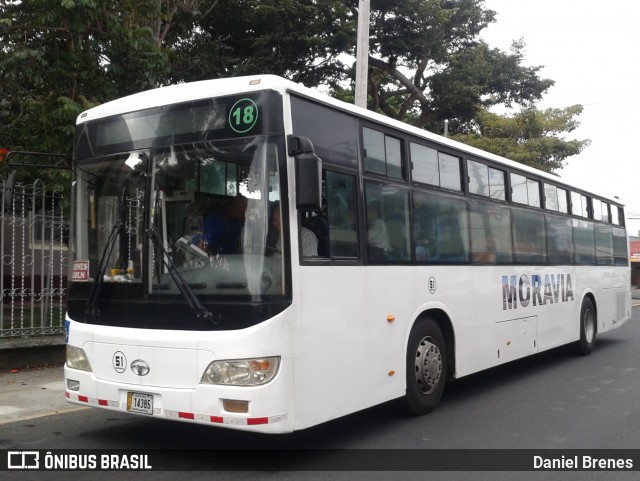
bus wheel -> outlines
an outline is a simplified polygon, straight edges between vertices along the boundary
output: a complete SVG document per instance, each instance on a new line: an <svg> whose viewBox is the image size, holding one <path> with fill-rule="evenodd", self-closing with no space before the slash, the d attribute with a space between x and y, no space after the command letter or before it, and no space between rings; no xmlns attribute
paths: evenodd
<svg viewBox="0 0 640 481"><path fill-rule="evenodd" d="M447 357L445 341L439 326L433 319L426 318L416 322L410 334L407 351L406 380L406 401L411 412L417 415L425 414L435 409L441 399L447 375Z"/></svg>
<svg viewBox="0 0 640 481"><path fill-rule="evenodd" d="M590 298L585 298L582 303L580 315L580 340L578 343L578 350L580 354L587 355L591 353L595 345L597 330L597 318L595 309L593 303Z"/></svg>

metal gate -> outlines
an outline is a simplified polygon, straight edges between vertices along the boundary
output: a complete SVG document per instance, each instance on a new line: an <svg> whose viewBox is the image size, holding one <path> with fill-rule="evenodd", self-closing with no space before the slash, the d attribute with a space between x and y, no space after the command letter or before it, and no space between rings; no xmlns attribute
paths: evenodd
<svg viewBox="0 0 640 481"><path fill-rule="evenodd" d="M69 230L68 214L64 210L63 195L45 191L44 183L40 179L29 185L15 184L10 177L0 184L2 191L0 234L0 289L2 293L2 308L0 312L0 338L47 335L64 333L64 318L66 307L66 288L68 264Z"/></svg>

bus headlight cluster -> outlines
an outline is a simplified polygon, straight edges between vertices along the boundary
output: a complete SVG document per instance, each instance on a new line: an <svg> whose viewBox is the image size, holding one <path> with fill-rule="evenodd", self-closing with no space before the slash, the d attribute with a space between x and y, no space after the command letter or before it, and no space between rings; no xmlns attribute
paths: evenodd
<svg viewBox="0 0 640 481"><path fill-rule="evenodd" d="M279 367L280 357L269 357L267 358L232 360L221 360L212 362L207 368L201 380L202 384L212 384L242 386L255 386L265 384L271 381L277 373Z"/></svg>
<svg viewBox="0 0 640 481"><path fill-rule="evenodd" d="M77 347L67 344L66 349L66 363L68 367L79 370L85 371L92 372L92 369L85 351Z"/></svg>

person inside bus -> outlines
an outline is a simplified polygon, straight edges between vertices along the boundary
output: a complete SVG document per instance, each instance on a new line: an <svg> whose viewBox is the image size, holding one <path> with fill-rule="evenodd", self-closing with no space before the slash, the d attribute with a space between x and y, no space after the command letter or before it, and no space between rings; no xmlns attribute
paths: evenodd
<svg viewBox="0 0 640 481"><path fill-rule="evenodd" d="M367 204L368 238L369 256L374 260L383 260L389 257L390 249L389 237L386 225L381 214L381 203L377 201Z"/></svg>
<svg viewBox="0 0 640 481"><path fill-rule="evenodd" d="M276 201L272 207L271 220L271 234L274 253L282 254L282 243L281 241L282 235L280 203ZM302 257L318 257L318 240L315 234L309 229L303 226L300 226L301 232L301 241Z"/></svg>
<svg viewBox="0 0 640 481"><path fill-rule="evenodd" d="M240 253L240 245L242 230L244 226L245 216L247 205L247 198L239 194L228 203L220 209L216 210L207 216L203 223L202 235L198 242L200 248L211 255Z"/></svg>

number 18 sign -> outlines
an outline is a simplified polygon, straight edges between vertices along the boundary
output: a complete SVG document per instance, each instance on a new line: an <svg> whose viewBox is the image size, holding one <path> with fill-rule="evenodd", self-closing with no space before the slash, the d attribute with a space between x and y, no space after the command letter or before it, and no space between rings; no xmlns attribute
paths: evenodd
<svg viewBox="0 0 640 481"><path fill-rule="evenodd" d="M246 133L254 127L258 119L258 108L254 101L248 98L244 98L237 101L231 108L229 114L229 124L233 131L241 134Z"/></svg>

